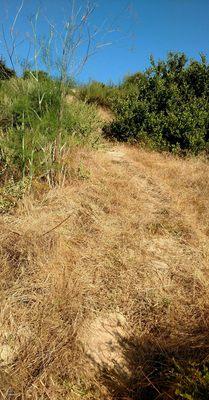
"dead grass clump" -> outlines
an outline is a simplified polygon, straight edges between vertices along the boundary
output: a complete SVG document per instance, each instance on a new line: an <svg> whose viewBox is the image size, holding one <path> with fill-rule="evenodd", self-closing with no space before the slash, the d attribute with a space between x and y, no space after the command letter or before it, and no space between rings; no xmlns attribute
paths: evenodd
<svg viewBox="0 0 209 400"><path fill-rule="evenodd" d="M12 268L16 270L21 267L26 269L28 265L36 264L37 260L48 261L50 255L51 257L56 254L58 243L58 237L56 233L51 232L47 235L40 234L31 230L29 230L21 234L11 231L7 231L2 235L1 240L1 249L2 257L4 257L10 266Z"/></svg>

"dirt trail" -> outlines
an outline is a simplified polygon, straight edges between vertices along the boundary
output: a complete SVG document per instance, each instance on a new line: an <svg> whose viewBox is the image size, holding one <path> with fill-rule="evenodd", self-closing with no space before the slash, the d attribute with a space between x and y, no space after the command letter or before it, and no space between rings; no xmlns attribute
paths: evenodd
<svg viewBox="0 0 209 400"><path fill-rule="evenodd" d="M92 391L92 380L87 377L91 365L101 372L106 367L114 369L114 362L121 364L133 377L138 367L133 359L143 361L143 350L153 336L159 343L191 339L194 331L208 328L209 277L209 183L204 179L209 173L208 163L200 159L184 160L119 144L106 150L94 152L82 152L77 155L76 164L82 163L82 177L69 182L64 188L53 189L41 198L25 198L14 215L1 217L1 254L0 297L2 301L0 343L4 352L0 352L6 358L13 359L4 371L6 360L2 360L2 379L5 383L0 389L3 394L12 387L13 393L25 393L26 398L36 399L42 392L51 399L64 398L74 399L81 390L81 375ZM93 393L91 399L111 398L111 391L106 387L105 395ZM41 236L69 216L69 219L48 235ZM126 342L133 343L137 358L130 352ZM125 324L118 324L118 315ZM122 390L119 382L116 391ZM4 354L6 348L10 356ZM66 379L72 383L67 386ZM18 231L20 236L13 234ZM24 338L22 332L27 332Z"/></svg>

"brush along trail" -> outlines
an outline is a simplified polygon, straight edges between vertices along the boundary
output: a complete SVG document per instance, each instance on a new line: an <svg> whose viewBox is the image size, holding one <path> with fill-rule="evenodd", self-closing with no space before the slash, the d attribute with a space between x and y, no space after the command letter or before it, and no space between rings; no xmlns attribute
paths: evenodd
<svg viewBox="0 0 209 400"><path fill-rule="evenodd" d="M196 344L196 337L208 331L209 287L209 179L209 163L201 158L183 159L122 145L118 145L107 150L93 151L78 151L73 162L80 166L75 175L64 187L52 189L46 193L25 197L12 215L1 216L0 247L1 266L0 275L0 298L1 302L0 325L0 397L16 399L87 399L138 398L132 393L127 398L131 380L137 369L147 364L151 356L152 347L147 348L149 341L160 343L161 348L169 342ZM145 381L148 386L152 384L150 375ZM157 395L159 390L153 383Z"/></svg>

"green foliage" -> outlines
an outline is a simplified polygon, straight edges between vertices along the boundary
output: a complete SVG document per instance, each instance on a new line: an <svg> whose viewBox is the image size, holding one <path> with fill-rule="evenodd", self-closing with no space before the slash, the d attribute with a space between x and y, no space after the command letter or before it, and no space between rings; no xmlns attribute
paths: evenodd
<svg viewBox="0 0 209 400"><path fill-rule="evenodd" d="M111 105L111 98L113 90L113 87L105 85L105 84L95 81L94 81L89 84L84 86L79 89L79 98L84 101L91 104L94 103L101 106L108 107Z"/></svg>
<svg viewBox="0 0 209 400"><path fill-rule="evenodd" d="M51 178L59 170L66 170L64 165L65 151L68 151L69 146L97 146L100 140L100 125L95 106L76 101L70 104L65 101L65 96L63 96L61 83L55 80L49 79L38 81L34 79L25 79L20 78L10 80L0 87L0 108L1 112L0 121L0 178L2 183L12 179L16 182L27 179L31 182L35 176L52 184ZM60 157L59 164L54 154L57 150L57 137L61 133L61 140L59 144L59 151Z"/></svg>
<svg viewBox="0 0 209 400"><path fill-rule="evenodd" d="M3 187L0 187L0 214L2 214L7 213L15 207L19 199L23 197L25 193L28 189L28 184L29 184L28 180L22 180L18 182L13 182L15 181L11 178Z"/></svg>
<svg viewBox="0 0 209 400"><path fill-rule="evenodd" d="M84 180L89 179L90 175L90 172L85 166L81 161L77 169L76 174L79 179Z"/></svg>
<svg viewBox="0 0 209 400"><path fill-rule="evenodd" d="M40 70L25 70L23 74L23 79L35 79L39 81L43 81L51 79L50 78L47 72Z"/></svg>
<svg viewBox="0 0 209 400"><path fill-rule="evenodd" d="M15 77L15 71L8 67L7 67L5 62L1 57L0 62L0 80L7 80L13 77Z"/></svg>
<svg viewBox="0 0 209 400"><path fill-rule="evenodd" d="M183 399L192 400L204 400L208 398L209 394L209 371L208 366L204 365L199 366L193 363L187 366L187 368L183 368L178 366L178 370L175 374L175 378L177 382L176 397L179 400Z"/></svg>
<svg viewBox="0 0 209 400"><path fill-rule="evenodd" d="M110 104L117 117L111 126L106 127L106 134L121 140L141 142L145 142L155 148L168 150L176 152L190 152L196 154L201 151L209 149L209 67L203 55L200 62L192 60L188 63L185 54L170 53L166 61L159 61L157 64L151 57L151 67L144 73L138 73L130 77L126 77L124 81L117 90L112 91L111 96Z"/></svg>

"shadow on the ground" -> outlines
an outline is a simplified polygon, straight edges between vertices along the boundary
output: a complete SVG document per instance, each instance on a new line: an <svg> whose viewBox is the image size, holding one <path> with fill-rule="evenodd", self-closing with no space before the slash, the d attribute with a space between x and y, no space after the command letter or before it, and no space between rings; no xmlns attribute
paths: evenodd
<svg viewBox="0 0 209 400"><path fill-rule="evenodd" d="M173 339L166 337L162 338L162 332L158 339L150 337L148 338L144 337L139 339L133 338L124 341L124 338L118 338L123 348L124 357L128 366L129 373L126 373L121 366L116 364L112 370L111 370L104 365L99 367L99 378L103 385L105 385L108 393L112 399L131 400L162 400L179 399L180 397L175 395L177 384L175 371L176 365L180 365L183 369L191 362L200 364L204 361L208 362L209 346L209 328L202 330L197 330L184 337L184 339L177 338Z"/></svg>

